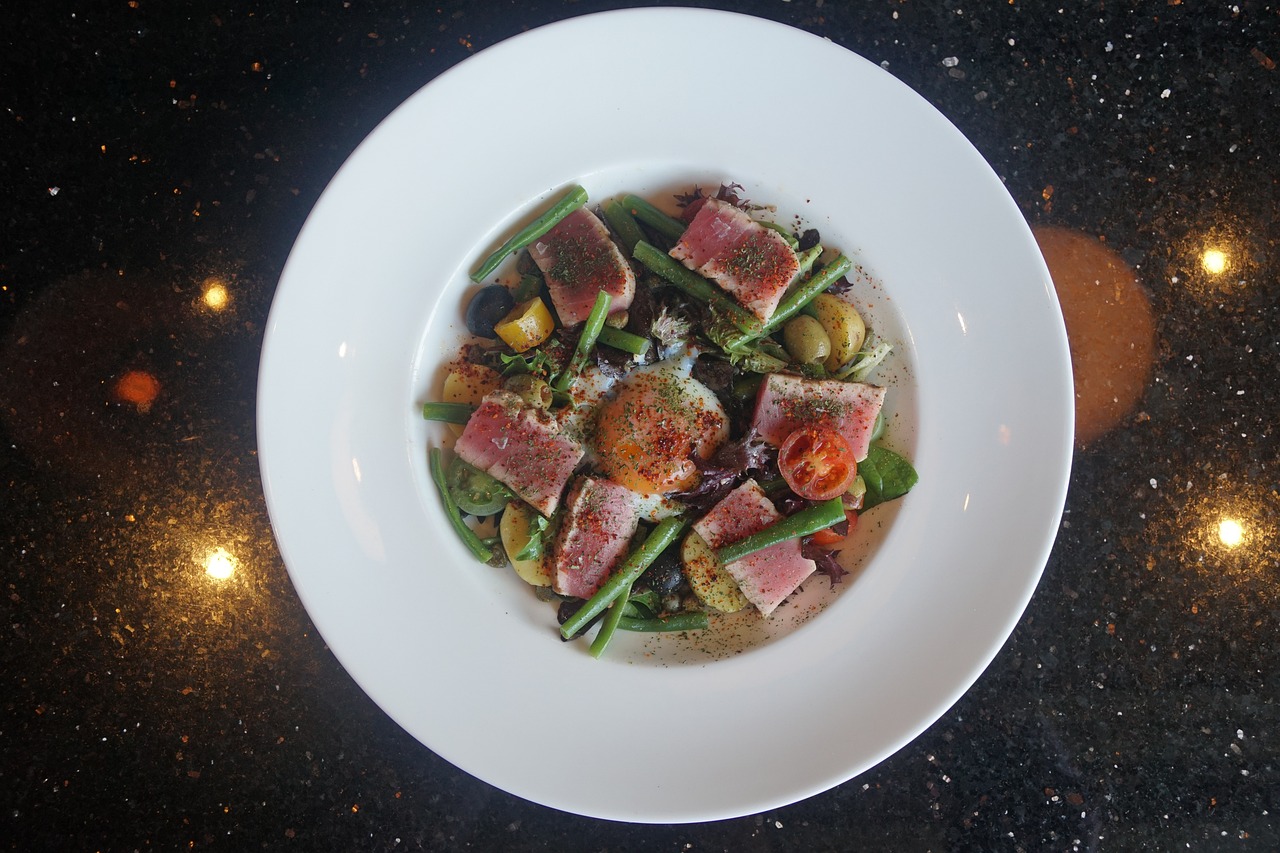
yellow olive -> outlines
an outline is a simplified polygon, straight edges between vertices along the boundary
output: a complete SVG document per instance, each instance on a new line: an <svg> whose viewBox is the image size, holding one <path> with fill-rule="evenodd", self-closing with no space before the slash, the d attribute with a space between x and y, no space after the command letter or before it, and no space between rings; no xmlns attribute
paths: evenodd
<svg viewBox="0 0 1280 853"><path fill-rule="evenodd" d="M802 364L816 364L824 361L831 352L831 342L821 323L813 317L801 314L788 321L783 328L783 343L793 361Z"/></svg>

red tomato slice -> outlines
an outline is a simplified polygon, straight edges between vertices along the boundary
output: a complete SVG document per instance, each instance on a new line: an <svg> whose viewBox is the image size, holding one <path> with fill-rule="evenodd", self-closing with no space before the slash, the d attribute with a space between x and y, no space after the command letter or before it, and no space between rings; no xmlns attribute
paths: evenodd
<svg viewBox="0 0 1280 853"><path fill-rule="evenodd" d="M841 434L827 427L807 426L794 430L784 441L779 452L778 462L781 475L791 489L799 496L811 500L827 500L845 493L856 477L857 465L848 443Z"/></svg>

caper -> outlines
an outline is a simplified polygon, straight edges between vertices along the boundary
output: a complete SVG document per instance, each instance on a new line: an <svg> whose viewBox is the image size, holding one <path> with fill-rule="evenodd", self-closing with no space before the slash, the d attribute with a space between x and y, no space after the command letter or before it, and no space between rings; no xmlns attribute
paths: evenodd
<svg viewBox="0 0 1280 853"><path fill-rule="evenodd" d="M517 374L505 380L504 385L506 389L518 395L526 404L542 410L547 410L551 406L553 392L549 384L542 379L529 374Z"/></svg>
<svg viewBox="0 0 1280 853"><path fill-rule="evenodd" d="M497 337L494 327L508 314L515 305L515 299L507 288L501 285L490 285L480 290L472 299L468 305L465 314L465 322L468 329L474 335L491 339Z"/></svg>
<svg viewBox="0 0 1280 853"><path fill-rule="evenodd" d="M813 317L803 314L797 316L786 323L783 330L783 339L786 350L794 362L804 364L812 364L821 362L830 354L831 342L821 323Z"/></svg>

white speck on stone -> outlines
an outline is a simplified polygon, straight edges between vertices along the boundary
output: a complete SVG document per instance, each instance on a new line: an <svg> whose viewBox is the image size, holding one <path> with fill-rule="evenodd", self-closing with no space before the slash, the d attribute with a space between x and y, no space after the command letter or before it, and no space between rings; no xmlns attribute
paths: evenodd
<svg viewBox="0 0 1280 853"><path fill-rule="evenodd" d="M1162 91L1160 97L1165 100L1171 96L1171 91L1168 87Z"/></svg>
<svg viewBox="0 0 1280 853"><path fill-rule="evenodd" d="M780 821L775 820L774 824L777 829L779 829L783 828L783 823Z"/></svg>
<svg viewBox="0 0 1280 853"><path fill-rule="evenodd" d="M1242 729L1236 729L1236 736L1238 740L1244 740L1244 734Z"/></svg>
<svg viewBox="0 0 1280 853"><path fill-rule="evenodd" d="M60 187L56 186L48 187L48 193L52 196L56 196L60 191Z"/></svg>
<svg viewBox="0 0 1280 853"><path fill-rule="evenodd" d="M1150 486L1154 489L1158 487L1158 482L1156 478L1151 478L1149 481Z"/></svg>
<svg viewBox="0 0 1280 853"><path fill-rule="evenodd" d="M1239 390L1235 392L1237 396L1242 396L1245 394L1245 390Z"/></svg>
<svg viewBox="0 0 1280 853"><path fill-rule="evenodd" d="M942 64L944 67L951 68L956 66L960 63L958 57L954 56L943 57Z"/></svg>
<svg viewBox="0 0 1280 853"><path fill-rule="evenodd" d="M1015 44L1015 39L1010 37L1007 41L1007 42L1009 46L1014 46Z"/></svg>
<svg viewBox="0 0 1280 853"><path fill-rule="evenodd" d="M1113 43L1108 39L1105 46L1105 52L1112 52L1114 48Z"/></svg>

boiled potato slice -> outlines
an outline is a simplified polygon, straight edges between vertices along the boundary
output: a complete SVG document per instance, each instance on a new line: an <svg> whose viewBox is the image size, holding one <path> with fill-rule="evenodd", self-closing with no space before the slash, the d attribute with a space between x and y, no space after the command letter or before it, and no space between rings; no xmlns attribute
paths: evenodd
<svg viewBox="0 0 1280 853"><path fill-rule="evenodd" d="M737 612L748 605L748 601L732 577L720 564L709 544L696 531L689 531L682 544L681 555L684 575L698 599L707 606L726 613Z"/></svg>
<svg viewBox="0 0 1280 853"><path fill-rule="evenodd" d="M513 501L508 503L501 517L499 528L499 534L505 550L518 576L527 583L534 586L549 587L552 582L547 561L545 556L530 560L518 560L515 556L529 543L531 520L535 511L522 502Z"/></svg>
<svg viewBox="0 0 1280 853"><path fill-rule="evenodd" d="M825 293L815 297L811 304L814 314L829 338L831 350L823 365L830 371L834 371L852 359L863 345L866 335L865 323L856 308L846 301L835 295Z"/></svg>
<svg viewBox="0 0 1280 853"><path fill-rule="evenodd" d="M479 405L486 395L501 386L503 378L495 371L482 365L461 362L454 365L445 380L442 395L443 402ZM450 424L448 426L455 436L461 435L463 429L462 425Z"/></svg>

